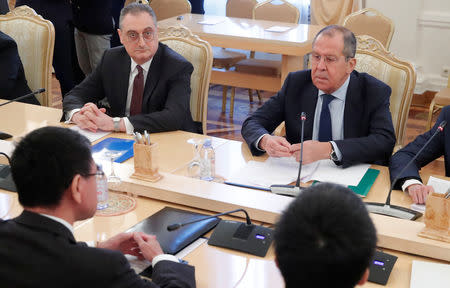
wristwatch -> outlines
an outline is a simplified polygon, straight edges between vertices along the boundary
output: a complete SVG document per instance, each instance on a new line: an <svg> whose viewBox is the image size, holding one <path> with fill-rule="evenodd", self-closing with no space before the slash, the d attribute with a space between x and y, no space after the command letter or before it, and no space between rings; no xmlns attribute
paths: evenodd
<svg viewBox="0 0 450 288"><path fill-rule="evenodd" d="M113 118L114 130L116 132L120 132L120 122L121 118L119 117L115 117Z"/></svg>
<svg viewBox="0 0 450 288"><path fill-rule="evenodd" d="M337 154L334 149L334 147L330 141L331 148L332 150L330 154L330 159L336 163L336 162L340 162L339 161Z"/></svg>

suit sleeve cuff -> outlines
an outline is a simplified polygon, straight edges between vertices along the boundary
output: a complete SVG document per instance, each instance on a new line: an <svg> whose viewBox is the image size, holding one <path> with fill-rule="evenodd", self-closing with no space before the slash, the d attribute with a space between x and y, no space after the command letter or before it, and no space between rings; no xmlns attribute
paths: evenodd
<svg viewBox="0 0 450 288"><path fill-rule="evenodd" d="M152 267L154 268L157 263L161 261L166 261L179 262L178 258L172 255L168 254L162 254L154 257L152 261Z"/></svg>
<svg viewBox="0 0 450 288"><path fill-rule="evenodd" d="M342 162L342 154L337 145L334 141L330 141L330 143L331 143L338 159L338 162Z"/></svg>
<svg viewBox="0 0 450 288"><path fill-rule="evenodd" d="M129 121L128 117L123 117L122 119L124 120L124 124L126 129L126 133L129 134L133 134L134 130L134 128L130 121Z"/></svg>
<svg viewBox="0 0 450 288"><path fill-rule="evenodd" d="M257 150L262 152L266 152L266 151L261 149L260 147L259 149L259 144L260 140L266 135L270 135L268 134L264 134L260 136L254 143L254 145Z"/></svg>
<svg viewBox="0 0 450 288"><path fill-rule="evenodd" d="M76 109L74 109L68 112L66 112L65 117L66 121L64 122L67 124L72 124L73 122L71 121L73 116L75 113L80 111L82 109L78 108Z"/></svg>
<svg viewBox="0 0 450 288"><path fill-rule="evenodd" d="M404 192L406 192L408 187L414 184L418 184L423 185L423 183L416 179L410 179L406 180L403 184L402 187L401 187Z"/></svg>

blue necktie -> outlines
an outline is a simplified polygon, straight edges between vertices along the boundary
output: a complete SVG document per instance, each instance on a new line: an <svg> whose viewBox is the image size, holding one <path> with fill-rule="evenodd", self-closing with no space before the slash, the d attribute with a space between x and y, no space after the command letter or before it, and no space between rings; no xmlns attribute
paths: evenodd
<svg viewBox="0 0 450 288"><path fill-rule="evenodd" d="M329 108L329 104L335 97L332 95L327 94L323 94L322 97L322 108L320 116L319 131L319 135L318 140L321 142L327 142L332 140L332 129L330 112Z"/></svg>

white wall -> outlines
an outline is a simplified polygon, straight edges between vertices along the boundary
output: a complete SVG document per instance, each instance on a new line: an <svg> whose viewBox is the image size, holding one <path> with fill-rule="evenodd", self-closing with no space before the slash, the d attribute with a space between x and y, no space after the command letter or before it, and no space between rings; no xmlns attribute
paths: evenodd
<svg viewBox="0 0 450 288"><path fill-rule="evenodd" d="M375 8L393 20L396 26L390 49L397 57L408 60L414 64L417 70L417 76L416 93L422 93L427 90L434 91L438 91L447 85L447 76L441 73L444 67L450 69L450 1L444 0L365 0L366 7Z"/></svg>

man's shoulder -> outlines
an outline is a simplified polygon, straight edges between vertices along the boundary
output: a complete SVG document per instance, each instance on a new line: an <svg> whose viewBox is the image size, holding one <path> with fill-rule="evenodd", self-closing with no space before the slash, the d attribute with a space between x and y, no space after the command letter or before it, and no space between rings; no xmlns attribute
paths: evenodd
<svg viewBox="0 0 450 288"><path fill-rule="evenodd" d="M355 70L351 73L351 80L356 81L362 85L366 85L368 87L389 88L391 88L389 86L380 80L369 74L364 72L359 72Z"/></svg>

